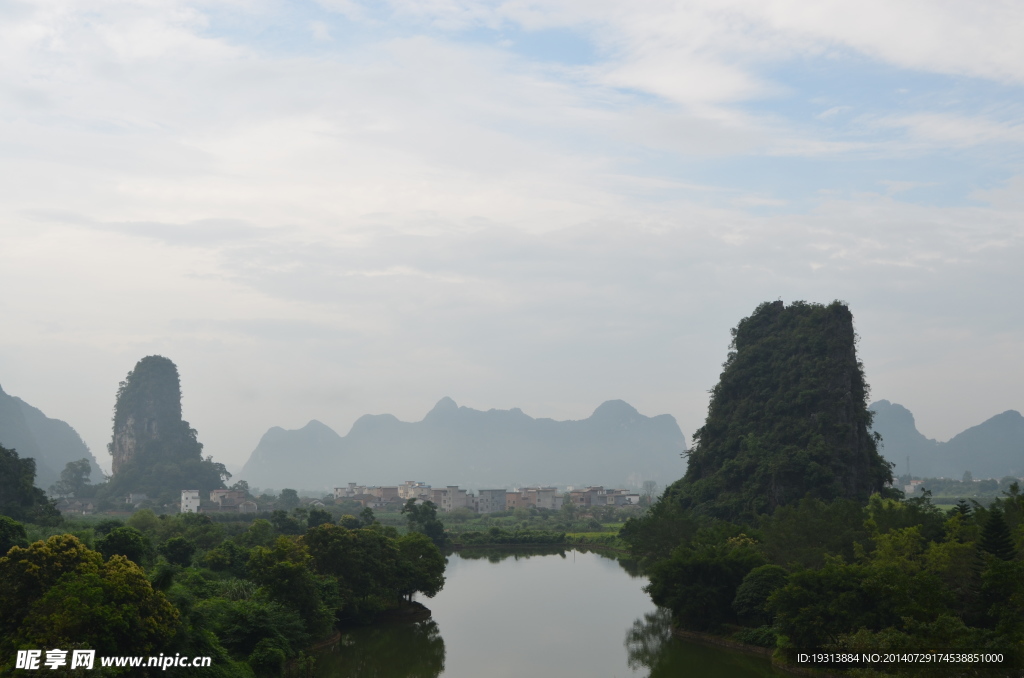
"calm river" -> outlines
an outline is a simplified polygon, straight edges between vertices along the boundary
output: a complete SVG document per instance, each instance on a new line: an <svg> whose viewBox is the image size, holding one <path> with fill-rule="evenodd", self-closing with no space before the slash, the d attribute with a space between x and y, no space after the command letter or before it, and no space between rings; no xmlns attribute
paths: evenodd
<svg viewBox="0 0 1024 678"><path fill-rule="evenodd" d="M593 552L493 551L461 552L449 556L445 588L433 599L421 599L434 613L429 621L357 629L345 634L338 646L320 656L318 678L522 678L592 678L643 677L760 678L785 676L773 670L766 659L686 642L670 635L667 615L655 608L642 589L647 580L631 573L616 560Z"/></svg>

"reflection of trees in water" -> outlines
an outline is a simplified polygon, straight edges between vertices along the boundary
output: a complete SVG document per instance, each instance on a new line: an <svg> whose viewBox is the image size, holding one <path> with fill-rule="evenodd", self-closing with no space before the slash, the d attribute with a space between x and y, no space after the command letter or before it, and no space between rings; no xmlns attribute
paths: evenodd
<svg viewBox="0 0 1024 678"><path fill-rule="evenodd" d="M647 613L641 618L635 620L631 628L627 631L625 643L628 655L628 666L634 670L645 668L651 669L651 676L655 675L654 671L664 654L666 647L672 640L671 617L670 611L664 608L658 608L655 612Z"/></svg>
<svg viewBox="0 0 1024 678"><path fill-rule="evenodd" d="M644 576L640 566L639 560L635 559L629 554L622 553L617 551L611 551L603 549L594 549L590 551L604 558L613 560L632 578L639 578ZM582 552L588 552L585 546L579 550Z"/></svg>
<svg viewBox="0 0 1024 678"><path fill-rule="evenodd" d="M711 647L675 638L672 633L671 614L667 609L659 608L636 620L626 634L625 643L628 665L634 671L649 669L648 678L678 678L682 676L696 678L775 678L785 675L773 669L768 658L749 655L718 647Z"/></svg>
<svg viewBox="0 0 1024 678"><path fill-rule="evenodd" d="M560 546L556 547L534 546L536 547L520 547L515 549L503 548L467 548L456 551L462 559L473 560L486 559L494 564L510 558L517 560L540 556L557 555L566 558L565 548Z"/></svg>
<svg viewBox="0 0 1024 678"><path fill-rule="evenodd" d="M511 548L507 547L501 548L488 547L484 548L464 548L456 552L462 559L473 560L485 559L495 564L510 558L517 560L540 556L558 555L563 558L567 558L567 551L564 546L520 546ZM633 579L643 576L638 562L629 555L610 550L583 546L576 546L568 550L583 553L593 553L607 559L615 560Z"/></svg>
<svg viewBox="0 0 1024 678"><path fill-rule="evenodd" d="M437 678L444 670L445 646L437 625L432 619L410 624L388 624L365 628L354 629L343 634L337 646L319 656L316 673L321 677L398 678Z"/></svg>

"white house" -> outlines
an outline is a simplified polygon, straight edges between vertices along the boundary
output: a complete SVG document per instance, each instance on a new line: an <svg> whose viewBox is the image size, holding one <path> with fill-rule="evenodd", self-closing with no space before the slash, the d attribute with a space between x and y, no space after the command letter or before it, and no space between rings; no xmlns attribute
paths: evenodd
<svg viewBox="0 0 1024 678"><path fill-rule="evenodd" d="M181 503L180 512L184 513L188 512L193 513L198 513L200 505L200 490L182 490L181 497Z"/></svg>

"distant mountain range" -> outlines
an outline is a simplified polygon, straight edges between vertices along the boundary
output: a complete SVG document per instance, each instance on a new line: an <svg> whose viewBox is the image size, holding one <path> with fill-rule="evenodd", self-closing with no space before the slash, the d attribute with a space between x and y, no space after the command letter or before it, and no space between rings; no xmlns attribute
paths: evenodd
<svg viewBox="0 0 1024 678"><path fill-rule="evenodd" d="M685 439L675 419L667 414L647 418L621 399L605 402L587 419L571 422L532 418L518 409L481 411L459 406L446 396L419 422L402 422L390 414L362 416L344 438L315 419L297 431L274 427L267 431L237 477L258 488L328 489L351 482L368 485L394 485L410 479L434 485L457 485L471 489L511 487L538 484L565 486L570 485L640 486L644 480L655 480L662 487L683 475Z"/></svg>
<svg viewBox="0 0 1024 678"><path fill-rule="evenodd" d="M67 463L85 458L90 459L92 468L91 483L103 482L103 474L91 452L75 430L64 421L47 417L44 413L17 397L9 395L0 388L0 446L16 449L21 458L30 457L36 459L36 474L35 485L46 490L59 479L60 473Z"/></svg>
<svg viewBox="0 0 1024 678"><path fill-rule="evenodd" d="M1005 476L1024 477L1024 417L1016 410L1008 410L960 433L944 443L926 437L917 430L913 415L906 407L882 399L868 407L875 412L873 430L883 437L882 455L896 464L894 474L906 474L908 456L912 475L922 477L936 477L961 478L968 469L975 479L988 478L1000 478Z"/></svg>

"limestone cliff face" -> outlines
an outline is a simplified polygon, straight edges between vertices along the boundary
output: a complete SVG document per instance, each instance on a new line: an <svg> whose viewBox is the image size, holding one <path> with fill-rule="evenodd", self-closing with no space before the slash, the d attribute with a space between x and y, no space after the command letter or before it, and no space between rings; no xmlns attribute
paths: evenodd
<svg viewBox="0 0 1024 678"><path fill-rule="evenodd" d="M194 439L194 433L182 419L180 380L176 366L171 360L161 356L149 356L141 359L120 385L115 406L113 436L108 448L113 458L112 469L115 477L143 453L164 453L176 456L197 456L201 447ZM192 455L190 448L196 448L196 454Z"/></svg>
<svg viewBox="0 0 1024 678"><path fill-rule="evenodd" d="M129 461L135 457L138 446L139 428L134 416L129 416L120 428L115 428L110 450L113 457L112 468L114 475ZM156 429L154 421L152 429Z"/></svg>

